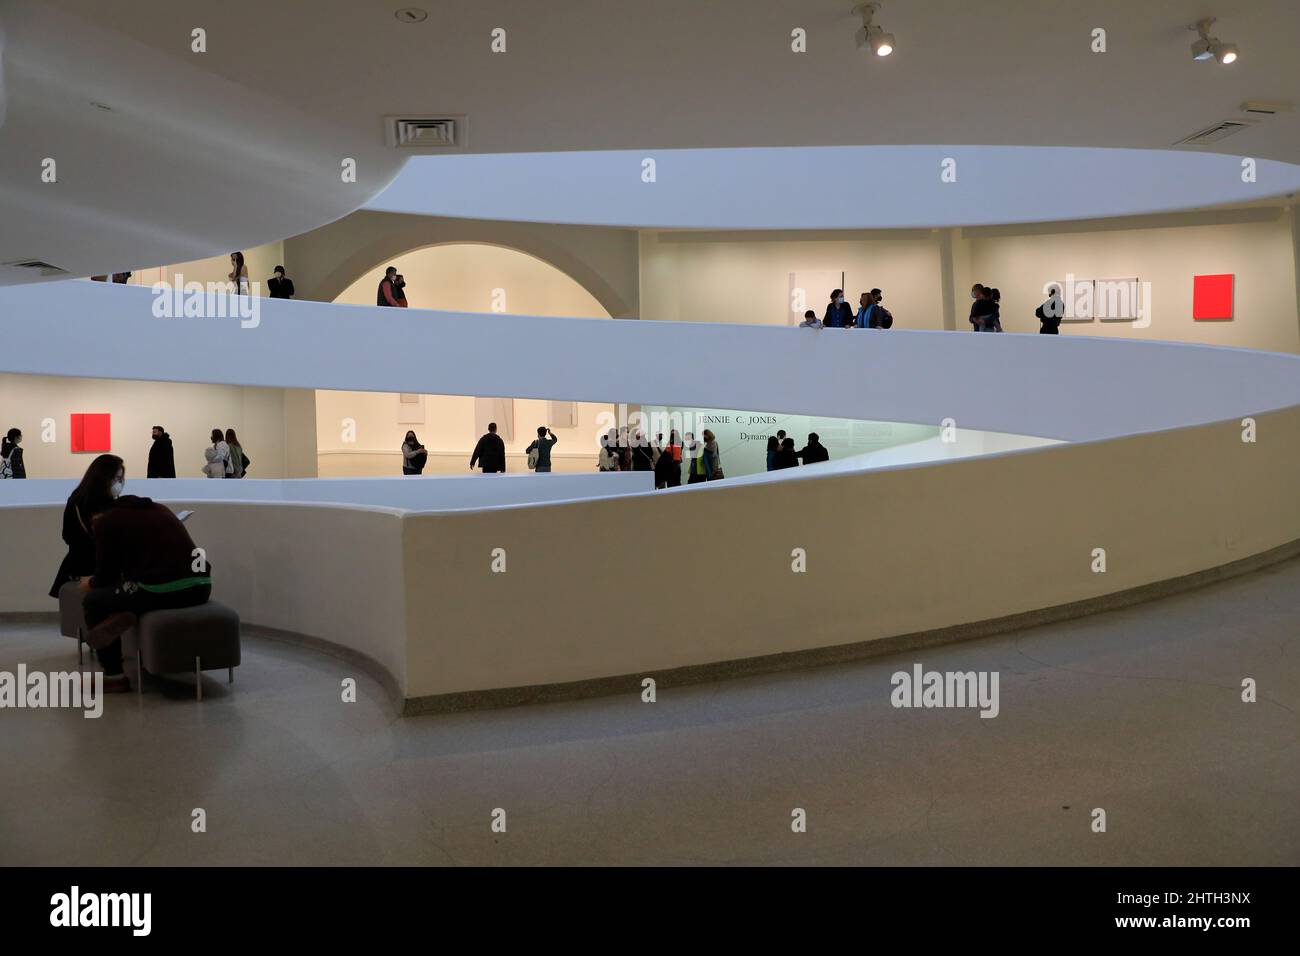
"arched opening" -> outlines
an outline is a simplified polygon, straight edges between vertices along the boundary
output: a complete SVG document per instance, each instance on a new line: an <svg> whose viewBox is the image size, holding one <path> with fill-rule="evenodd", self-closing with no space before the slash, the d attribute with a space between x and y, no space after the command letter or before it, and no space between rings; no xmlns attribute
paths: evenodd
<svg viewBox="0 0 1300 956"><path fill-rule="evenodd" d="M534 255L504 246L477 242L440 243L415 249L377 264L350 284L334 301L351 304L375 305L377 288L387 266L394 266L405 278L407 297L411 307L451 311L608 318L610 314L583 285L555 266Z"/></svg>
<svg viewBox="0 0 1300 956"><path fill-rule="evenodd" d="M401 445L409 429L429 451L424 474L465 474L474 446L490 420L496 423L506 445L508 471L525 471L525 448L536 437L537 426L549 426L561 441L552 456L555 472L595 470L600 413L612 410L608 404L426 394L422 395L317 390L316 397L318 475L325 478L401 474ZM454 242L419 247L377 264L353 281L334 301L347 304L374 305L387 266L394 266L405 279L407 300L411 308L482 313L486 322L499 313L610 319L609 313L587 289L559 268L529 253L499 245L476 242Z"/></svg>

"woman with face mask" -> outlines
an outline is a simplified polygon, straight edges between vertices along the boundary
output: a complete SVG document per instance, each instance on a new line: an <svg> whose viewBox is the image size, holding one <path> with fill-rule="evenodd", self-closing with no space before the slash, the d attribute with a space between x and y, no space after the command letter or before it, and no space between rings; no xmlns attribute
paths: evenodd
<svg viewBox="0 0 1300 956"><path fill-rule="evenodd" d="M853 326L854 318L854 313L851 306L847 303L842 289L836 289L831 293L830 302L827 308L823 322L824 328L848 328Z"/></svg>
<svg viewBox="0 0 1300 956"><path fill-rule="evenodd" d="M428 458L428 451L419 441L413 430L408 430L401 448L403 459L402 475L421 475Z"/></svg>
<svg viewBox="0 0 1300 956"><path fill-rule="evenodd" d="M102 453L92 461L79 484L70 495L65 506L62 525L62 537L69 550L59 568L49 594L56 599L63 584L94 574L96 557L92 531L94 517L110 508L123 491L125 476L123 459L115 455Z"/></svg>

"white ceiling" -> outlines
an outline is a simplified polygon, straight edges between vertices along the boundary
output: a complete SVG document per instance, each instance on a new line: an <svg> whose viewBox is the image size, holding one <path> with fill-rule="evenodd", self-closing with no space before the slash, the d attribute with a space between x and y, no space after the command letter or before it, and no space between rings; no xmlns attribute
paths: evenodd
<svg viewBox="0 0 1300 956"><path fill-rule="evenodd" d="M7 27L8 116L0 136L0 260L42 256L77 273L150 265L282 237L331 220L362 204L391 178L401 161L383 143L382 116L395 113L465 113L473 153L764 146L964 144L1167 148L1187 134L1236 114L1244 99L1300 102L1300 2L1293 0L1092 0L1087 4L1036 0L885 0L877 20L898 37L897 53L882 60L856 50L852 0L326 0L184 2L159 0L0 0L0 19ZM1300 112L1277 117L1219 143L1222 152L1286 161L1300 160ZM1191 61L1189 23L1208 13L1220 17L1214 33L1241 46L1242 60L1228 67ZM56 151L70 160L57 192L33 178L33 163ZM362 183L343 190L336 174L341 155L361 159ZM422 24L398 23L392 11L413 2L431 10ZM208 53L190 53L190 30L207 29ZM507 53L490 52L490 30L506 29ZM790 32L807 30L808 53L790 52ZM1106 29L1108 53L1091 52L1092 29ZM115 107L109 114L88 105L95 98Z"/></svg>

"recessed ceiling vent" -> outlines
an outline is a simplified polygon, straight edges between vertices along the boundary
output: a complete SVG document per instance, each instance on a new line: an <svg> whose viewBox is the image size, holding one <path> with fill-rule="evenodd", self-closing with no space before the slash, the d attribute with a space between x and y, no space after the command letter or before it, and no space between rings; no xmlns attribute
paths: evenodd
<svg viewBox="0 0 1300 956"><path fill-rule="evenodd" d="M1292 111L1294 106L1290 103L1253 101L1247 101L1241 105L1241 112L1249 116L1265 118Z"/></svg>
<svg viewBox="0 0 1300 956"><path fill-rule="evenodd" d="M1218 142L1245 129L1255 126L1258 121L1250 119L1243 119L1239 120L1226 120L1202 130L1178 142L1174 145L1200 146Z"/></svg>
<svg viewBox="0 0 1300 956"><path fill-rule="evenodd" d="M0 267L21 269L34 270L44 277L67 274L66 270L40 260L30 259L0 263Z"/></svg>
<svg viewBox="0 0 1300 956"><path fill-rule="evenodd" d="M397 149L424 152L442 152L463 150L465 146L466 123L463 115L444 115L440 116L386 116L387 139L389 146Z"/></svg>

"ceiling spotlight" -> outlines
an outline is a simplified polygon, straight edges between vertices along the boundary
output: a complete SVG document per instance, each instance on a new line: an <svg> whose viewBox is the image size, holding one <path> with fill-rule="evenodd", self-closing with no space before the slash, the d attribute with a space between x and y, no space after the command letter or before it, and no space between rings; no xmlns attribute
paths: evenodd
<svg viewBox="0 0 1300 956"><path fill-rule="evenodd" d="M863 3L853 8L852 13L861 16L863 25L857 33L857 44L860 49L870 49L876 56L883 57L889 56L895 49L895 38L893 34L884 31L882 27L873 23L873 17L882 4L874 2Z"/></svg>
<svg viewBox="0 0 1300 956"><path fill-rule="evenodd" d="M1197 61L1216 59L1222 64L1231 64L1239 58L1239 49L1235 44L1223 42L1209 34L1210 27L1217 21L1212 17L1202 19L1188 29L1198 32L1198 38L1191 46L1192 58Z"/></svg>
<svg viewBox="0 0 1300 956"><path fill-rule="evenodd" d="M1224 43L1216 41L1211 46L1211 51L1217 60L1222 64L1230 64L1234 62L1238 59L1239 53L1237 45L1229 43Z"/></svg>

